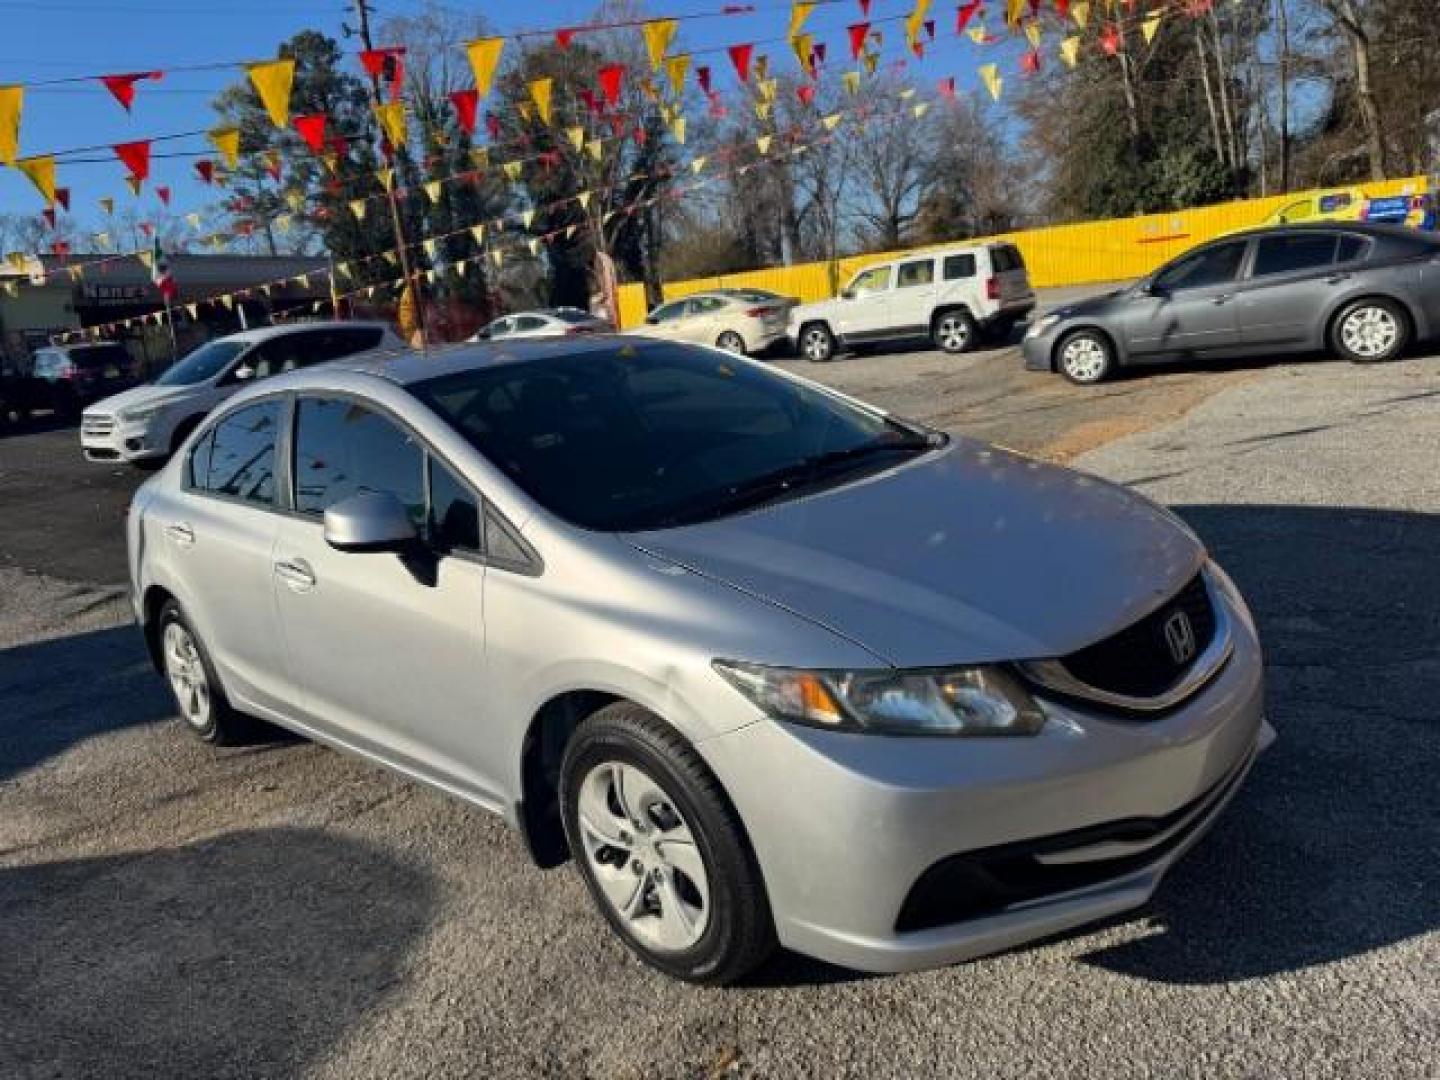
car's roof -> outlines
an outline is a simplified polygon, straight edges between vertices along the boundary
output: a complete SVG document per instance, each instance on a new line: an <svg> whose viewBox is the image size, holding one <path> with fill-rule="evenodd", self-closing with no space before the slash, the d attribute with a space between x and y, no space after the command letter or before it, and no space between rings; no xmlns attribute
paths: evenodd
<svg viewBox="0 0 1440 1080"><path fill-rule="evenodd" d="M253 344L294 333L331 329L352 329L356 328L390 330L389 324L382 321L342 320L317 320L304 322L273 325L240 331L217 339Z"/></svg>
<svg viewBox="0 0 1440 1080"><path fill-rule="evenodd" d="M431 349L425 352L405 351L362 354L305 370L317 371L323 368L349 370L377 376L400 385L410 385L430 379L485 368L555 358L607 352L622 348L663 348L664 344L651 338L622 335L586 335L581 337L505 339L497 342L467 342Z"/></svg>
<svg viewBox="0 0 1440 1080"><path fill-rule="evenodd" d="M1345 220L1309 220L1260 226L1239 230L1214 239L1219 240L1231 240L1282 233L1325 232L1344 231L1381 238L1415 240L1440 245L1440 236L1404 225Z"/></svg>

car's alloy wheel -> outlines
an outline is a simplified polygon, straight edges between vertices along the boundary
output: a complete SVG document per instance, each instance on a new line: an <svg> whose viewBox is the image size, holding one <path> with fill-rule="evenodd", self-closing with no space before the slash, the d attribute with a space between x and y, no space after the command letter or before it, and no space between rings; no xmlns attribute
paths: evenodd
<svg viewBox="0 0 1440 1080"><path fill-rule="evenodd" d="M1336 337L1341 352L1349 359L1356 362L1375 362L1387 360L1398 354L1403 347L1406 331L1401 315L1390 305L1377 302L1363 302L1347 310L1341 317L1337 326Z"/></svg>
<svg viewBox="0 0 1440 1080"><path fill-rule="evenodd" d="M1094 333L1082 332L1069 337L1061 344L1058 356L1060 371L1073 381L1082 384L1092 384L1103 380L1109 372L1112 364L1111 350L1106 342Z"/></svg>
<svg viewBox="0 0 1440 1080"><path fill-rule="evenodd" d="M717 347L725 351L741 355L746 353L745 343L741 335L733 331L725 331L719 335L716 341Z"/></svg>
<svg viewBox="0 0 1440 1080"><path fill-rule="evenodd" d="M163 654L166 673L183 719L198 732L206 732L212 725L212 702L209 679L195 642L189 631L179 620L166 624L163 635Z"/></svg>
<svg viewBox="0 0 1440 1080"><path fill-rule="evenodd" d="M652 777L636 766L613 761L594 766L581 783L577 813L585 857L606 904L636 937L658 952L676 952L692 947L701 939L709 920L709 876L692 831L674 801Z"/></svg>
<svg viewBox="0 0 1440 1080"><path fill-rule="evenodd" d="M933 334L934 343L945 352L955 354L962 353L969 349L975 337L975 327L972 319L964 312L956 311L943 314L936 323Z"/></svg>
<svg viewBox="0 0 1440 1080"><path fill-rule="evenodd" d="M826 327L819 325L812 325L803 329L800 340L800 349L805 358L812 362L825 362L831 359L834 353L835 345L834 338Z"/></svg>

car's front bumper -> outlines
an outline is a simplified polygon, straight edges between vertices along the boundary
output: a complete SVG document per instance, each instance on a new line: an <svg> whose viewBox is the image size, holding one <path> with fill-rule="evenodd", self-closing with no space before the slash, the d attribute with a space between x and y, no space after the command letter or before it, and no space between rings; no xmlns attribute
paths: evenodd
<svg viewBox="0 0 1440 1080"><path fill-rule="evenodd" d="M1022 340L1021 351L1025 368L1034 371L1054 371L1053 359L1055 347L1059 336L1064 330L1063 321L1043 328L1041 322L1034 322Z"/></svg>
<svg viewBox="0 0 1440 1080"><path fill-rule="evenodd" d="M86 413L82 418L80 434L81 448L86 460L98 462L131 462L162 457L169 451L168 445L160 445L148 423L127 423L114 416L100 416Z"/></svg>
<svg viewBox="0 0 1440 1080"><path fill-rule="evenodd" d="M952 963L1006 948L1138 906L1149 897L1168 868L1201 836L1236 791L1255 757L1274 737L1263 716L1263 676L1259 647L1247 618L1235 618L1234 653L1210 683L1184 705L1157 719L1131 721L1047 700L1048 724L1038 736L1010 738L903 738L833 733L764 720L703 743L704 752L734 801L759 859L781 942L788 948L861 970L896 972ZM1043 885L1018 899L979 910L960 894L954 921L912 918L915 892L970 856L985 870L996 852L1026 857L1025 872Z"/></svg>

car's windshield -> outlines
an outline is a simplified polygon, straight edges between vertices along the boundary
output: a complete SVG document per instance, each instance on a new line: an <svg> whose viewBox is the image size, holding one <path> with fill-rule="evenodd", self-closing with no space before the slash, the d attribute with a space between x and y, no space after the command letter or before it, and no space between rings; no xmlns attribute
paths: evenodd
<svg viewBox="0 0 1440 1080"><path fill-rule="evenodd" d="M548 312L551 316L566 323L579 325L593 321L594 317L588 312L575 308L559 308Z"/></svg>
<svg viewBox="0 0 1440 1080"><path fill-rule="evenodd" d="M199 347L169 369L156 380L157 385L181 386L198 384L212 378L221 371L249 345L245 342L226 340L215 340Z"/></svg>
<svg viewBox="0 0 1440 1080"><path fill-rule="evenodd" d="M754 366L683 345L630 345L497 365L428 380L410 388L538 502L574 525L601 530L645 530L705 521L898 463L933 444L926 434Z"/></svg>

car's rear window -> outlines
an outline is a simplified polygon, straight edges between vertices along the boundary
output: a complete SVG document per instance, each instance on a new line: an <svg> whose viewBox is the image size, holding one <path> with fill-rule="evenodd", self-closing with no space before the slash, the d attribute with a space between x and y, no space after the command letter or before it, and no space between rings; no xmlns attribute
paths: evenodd
<svg viewBox="0 0 1440 1080"><path fill-rule="evenodd" d="M1025 266L1023 259L1018 249L1012 245L1003 244L990 247L990 253L992 268L995 273L1003 273L1015 270L1023 270Z"/></svg>

